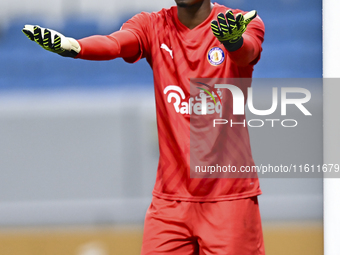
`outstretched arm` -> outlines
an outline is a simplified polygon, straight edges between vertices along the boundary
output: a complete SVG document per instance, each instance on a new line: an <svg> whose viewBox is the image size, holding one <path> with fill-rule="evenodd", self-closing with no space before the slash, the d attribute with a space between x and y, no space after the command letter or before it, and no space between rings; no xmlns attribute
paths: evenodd
<svg viewBox="0 0 340 255"><path fill-rule="evenodd" d="M245 66L255 64L259 58L262 49L261 45L263 41L264 33L264 25L260 18L257 17L257 12L253 11L249 12L244 15L239 12L235 17L231 10L228 10L225 14L219 13L216 20L211 21L212 32L216 37L225 47L231 60L239 66Z"/></svg>
<svg viewBox="0 0 340 255"><path fill-rule="evenodd" d="M229 52L229 55L232 61L234 62L239 66L245 66L254 64L258 61L260 54L262 50L261 43L259 40L255 39L253 35L244 34L243 37L243 43L242 47L235 51Z"/></svg>
<svg viewBox="0 0 340 255"><path fill-rule="evenodd" d="M38 26L26 25L23 31L30 40L34 41L46 50L56 53L62 56L90 60L110 60L119 57L128 58L136 56L140 54L140 45L138 39L135 34L129 31L118 31L110 35L104 36L97 35L77 40L73 38L67 37L53 30L42 28Z"/></svg>
<svg viewBox="0 0 340 255"><path fill-rule="evenodd" d="M89 60L109 60L114 59L118 57L127 58L133 57L140 54L140 47L139 42L137 38L133 33L129 31L122 30L114 33L110 35L105 36L101 36L97 35L77 40L81 47L81 51L79 53L76 57L77 58Z"/></svg>

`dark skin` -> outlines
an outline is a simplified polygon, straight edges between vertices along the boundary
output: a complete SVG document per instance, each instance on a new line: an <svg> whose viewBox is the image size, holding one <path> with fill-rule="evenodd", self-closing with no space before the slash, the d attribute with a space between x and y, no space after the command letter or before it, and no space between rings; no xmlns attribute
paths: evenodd
<svg viewBox="0 0 340 255"><path fill-rule="evenodd" d="M175 1L177 5L178 13L178 17L181 23L190 29L194 28L203 22L210 14L213 7L213 5L210 0L175 0Z"/></svg>

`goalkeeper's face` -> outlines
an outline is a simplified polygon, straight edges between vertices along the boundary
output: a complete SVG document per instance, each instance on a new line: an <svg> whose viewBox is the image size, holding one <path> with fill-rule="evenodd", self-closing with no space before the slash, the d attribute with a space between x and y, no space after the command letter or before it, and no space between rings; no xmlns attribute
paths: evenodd
<svg viewBox="0 0 340 255"><path fill-rule="evenodd" d="M178 7L190 7L200 4L201 4L206 0L175 0L176 3Z"/></svg>

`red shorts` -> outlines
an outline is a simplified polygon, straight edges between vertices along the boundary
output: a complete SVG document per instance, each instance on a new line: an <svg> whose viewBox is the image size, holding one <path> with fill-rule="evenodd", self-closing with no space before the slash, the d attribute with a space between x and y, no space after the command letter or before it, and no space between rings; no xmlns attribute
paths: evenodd
<svg viewBox="0 0 340 255"><path fill-rule="evenodd" d="M229 201L211 202L189 202L165 200L153 196L152 202L146 214L143 239L142 251L142 255L156 254L189 255L197 254L202 255L265 255L261 222L257 197Z"/></svg>

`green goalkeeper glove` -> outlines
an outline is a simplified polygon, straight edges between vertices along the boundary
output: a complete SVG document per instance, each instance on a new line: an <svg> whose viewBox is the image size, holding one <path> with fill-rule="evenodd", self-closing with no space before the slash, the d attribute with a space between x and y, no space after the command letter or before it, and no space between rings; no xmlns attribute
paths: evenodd
<svg viewBox="0 0 340 255"><path fill-rule="evenodd" d="M53 30L42 28L38 26L29 25L25 25L22 31L30 40L34 41L42 47L47 50L58 54L65 57L70 57L74 58L80 52L81 48L79 44L75 39L67 37Z"/></svg>
<svg viewBox="0 0 340 255"><path fill-rule="evenodd" d="M248 24L257 16L257 12L254 10L247 13L244 16L240 13L238 13L235 18L232 11L228 10L225 15L223 13L219 13L217 17L217 21L213 20L211 23L211 28L213 33L217 38L225 47L229 51L235 51L240 48L243 44L243 39L242 35L246 30Z"/></svg>

